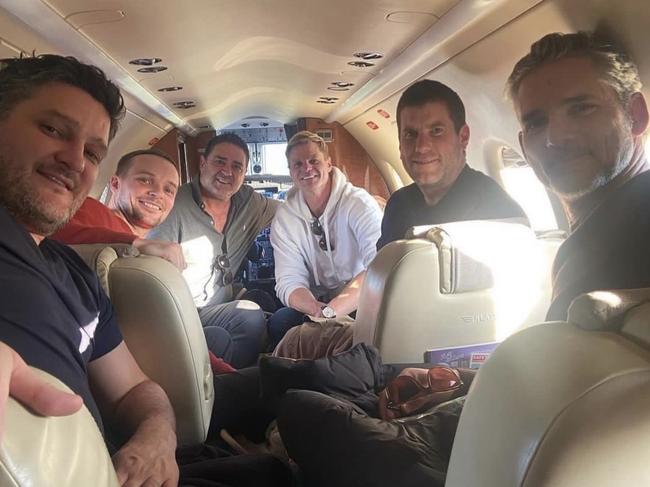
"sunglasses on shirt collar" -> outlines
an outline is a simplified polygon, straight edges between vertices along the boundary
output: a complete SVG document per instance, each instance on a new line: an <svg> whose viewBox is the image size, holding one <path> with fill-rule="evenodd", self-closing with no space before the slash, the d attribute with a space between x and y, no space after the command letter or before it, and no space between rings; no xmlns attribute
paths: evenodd
<svg viewBox="0 0 650 487"><path fill-rule="evenodd" d="M310 224L311 230L316 236L320 237L318 243L320 248L324 251L334 251L334 245L330 240L329 246L323 229L318 218L314 218Z"/></svg>
<svg viewBox="0 0 650 487"><path fill-rule="evenodd" d="M207 299L208 295L207 287L214 277L215 271L219 271L216 282L217 285L221 287L226 287L233 283L234 278L230 266L229 258L226 254L222 254L215 257L212 264L211 273L203 288L204 299Z"/></svg>

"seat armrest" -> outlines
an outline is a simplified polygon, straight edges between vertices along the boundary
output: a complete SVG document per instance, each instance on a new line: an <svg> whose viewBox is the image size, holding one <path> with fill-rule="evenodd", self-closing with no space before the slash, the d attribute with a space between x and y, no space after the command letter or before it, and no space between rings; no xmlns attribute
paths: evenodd
<svg viewBox="0 0 650 487"><path fill-rule="evenodd" d="M113 487L119 486L112 462L99 429L92 416L85 406L74 414L62 417L42 417L30 411L13 398L9 398L4 418L5 430L0 447L0 486L22 487L35 486L44 487L75 486ZM62 390L71 391L54 377L38 369L32 369L38 376Z"/></svg>

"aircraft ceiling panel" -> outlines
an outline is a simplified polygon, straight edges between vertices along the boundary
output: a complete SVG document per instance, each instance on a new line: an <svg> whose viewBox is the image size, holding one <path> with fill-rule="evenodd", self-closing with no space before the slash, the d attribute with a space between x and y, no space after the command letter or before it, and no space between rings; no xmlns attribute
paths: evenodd
<svg viewBox="0 0 650 487"><path fill-rule="evenodd" d="M210 113L213 124L219 126L251 114L230 105L227 116L219 111L226 99L244 101L253 94L284 122L303 116L325 117L339 104L370 79L457 4L460 0L386 0L373 2L341 0L322 2L294 0L227 1L199 0L180 2L173 0L48 0L47 4L57 13L179 117L190 124L201 114ZM158 57L166 70L156 74L142 74L128 61L140 57ZM352 55L358 51L378 52L384 55L383 59L368 61L375 65L365 68L356 68L347 64L358 59ZM328 89L333 81L349 81L355 84L350 91L334 93ZM175 109L173 102L195 101L196 107L185 110ZM168 93L157 92L160 87L182 85L184 90ZM338 97L334 104L328 105L315 102L322 96Z"/></svg>

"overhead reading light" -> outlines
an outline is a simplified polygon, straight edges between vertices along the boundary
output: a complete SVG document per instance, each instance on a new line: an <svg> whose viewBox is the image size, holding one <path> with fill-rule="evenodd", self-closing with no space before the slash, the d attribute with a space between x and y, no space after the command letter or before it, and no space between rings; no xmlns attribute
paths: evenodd
<svg viewBox="0 0 650 487"><path fill-rule="evenodd" d="M340 99L337 97L326 97L322 96L318 98L322 99L320 100L331 101L335 101Z"/></svg>
<svg viewBox="0 0 650 487"><path fill-rule="evenodd" d="M317 100L317 103L326 104L333 104L337 103L335 101L321 100Z"/></svg>
<svg viewBox="0 0 650 487"><path fill-rule="evenodd" d="M196 106L196 103L193 101L181 101L179 102L175 102L174 101L173 106L180 109L185 109L192 108Z"/></svg>
<svg viewBox="0 0 650 487"><path fill-rule="evenodd" d="M351 89L346 87L340 87L332 86L327 88L329 89L329 90L337 92L343 92L348 91Z"/></svg>
<svg viewBox="0 0 650 487"><path fill-rule="evenodd" d="M344 81L336 81L331 83L334 87L341 88L349 88L355 85L353 84L355 83Z"/></svg>
<svg viewBox="0 0 650 487"><path fill-rule="evenodd" d="M365 68L374 66L374 64L372 63L367 62L363 61L352 61L347 63L349 65L362 68Z"/></svg>
<svg viewBox="0 0 650 487"><path fill-rule="evenodd" d="M141 73L156 73L167 70L168 68L164 66L150 66L146 67L140 68L137 71Z"/></svg>
<svg viewBox="0 0 650 487"><path fill-rule="evenodd" d="M353 54L353 56L367 61L370 60L375 60L383 58L383 55L375 52L358 52Z"/></svg>
<svg viewBox="0 0 650 487"><path fill-rule="evenodd" d="M267 122L260 122L260 126L263 127L268 127L269 125L269 123Z"/></svg>
<svg viewBox="0 0 650 487"><path fill-rule="evenodd" d="M153 65L161 62L163 60L160 58L138 58L130 61L129 60L129 64L141 66L153 66Z"/></svg>
<svg viewBox="0 0 650 487"><path fill-rule="evenodd" d="M209 124L205 124L198 127L200 129L209 129L213 127Z"/></svg>
<svg viewBox="0 0 650 487"><path fill-rule="evenodd" d="M251 125L248 123L243 123L242 122L241 127L246 128L247 128Z"/></svg>
<svg viewBox="0 0 650 487"><path fill-rule="evenodd" d="M184 88L181 86L168 86L170 87L166 87L160 88L157 90L160 92L172 92L181 90Z"/></svg>

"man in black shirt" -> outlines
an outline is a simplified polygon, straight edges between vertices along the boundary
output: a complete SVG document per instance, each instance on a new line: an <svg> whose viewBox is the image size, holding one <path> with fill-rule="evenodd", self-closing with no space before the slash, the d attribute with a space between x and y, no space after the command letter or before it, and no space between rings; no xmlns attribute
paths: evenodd
<svg viewBox="0 0 650 487"><path fill-rule="evenodd" d="M560 197L571 227L571 234L560 248L553 266L553 300L547 316L549 320L565 320L570 302L580 294L594 290L650 287L650 178L643 137L648 125L648 112L637 68L628 57L609 44L587 33L565 34L548 34L532 45L529 53L517 63L508 81L509 92L522 128L519 137L524 154L540 180Z"/></svg>
<svg viewBox="0 0 650 487"><path fill-rule="evenodd" d="M470 168L466 163L466 149L469 139L470 132L465 120L465 109L460 97L446 85L432 80L422 80L412 85L402 94L397 107L397 122L399 134L400 156L405 169L414 182L392 194L386 206L382 224L382 233L377 245L378 249L395 240L403 239L408 228L419 225L438 224L457 221L519 217L526 218L522 209L495 181L483 174Z"/></svg>
<svg viewBox="0 0 650 487"><path fill-rule="evenodd" d="M2 414L8 394L40 413L48 415L73 413L85 403L101 429L100 408L115 426L120 426L127 440L112 458L121 484L136 485L177 485L179 474L175 459L176 438L174 413L164 391L141 371L122 339L111 305L94 274L72 250L47 238L70 218L83 202L93 184L124 111L123 101L118 88L109 81L100 70L69 57L45 55L37 57L3 60L0 72L0 228L0 348L0 410ZM38 367L59 378L73 390L75 395L59 392L38 380L26 365Z"/></svg>

